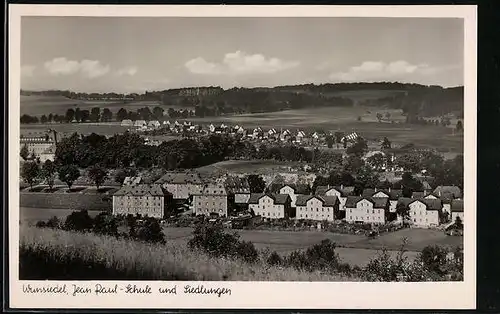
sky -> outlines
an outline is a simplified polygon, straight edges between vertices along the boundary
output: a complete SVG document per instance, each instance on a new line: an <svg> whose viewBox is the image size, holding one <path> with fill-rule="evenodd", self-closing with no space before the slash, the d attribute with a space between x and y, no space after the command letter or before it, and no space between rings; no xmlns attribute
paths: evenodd
<svg viewBox="0 0 500 314"><path fill-rule="evenodd" d="M112 92L127 93L199 86L243 87L272 86L313 83L395 81L448 87L463 85L463 20L455 18L386 18L292 17L288 18L146 17L21 17L21 88L31 90L57 89L84 92Z"/></svg>

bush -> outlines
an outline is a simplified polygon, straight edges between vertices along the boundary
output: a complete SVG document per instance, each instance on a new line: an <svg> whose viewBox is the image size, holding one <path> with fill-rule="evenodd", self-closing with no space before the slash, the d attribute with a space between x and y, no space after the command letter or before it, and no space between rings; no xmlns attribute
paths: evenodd
<svg viewBox="0 0 500 314"><path fill-rule="evenodd" d="M146 242L155 243L162 243L162 244L166 243L164 233L163 235L162 229L160 225L156 219L152 218L148 218L138 229L136 233L136 239Z"/></svg>
<svg viewBox="0 0 500 314"><path fill-rule="evenodd" d="M237 257L249 263L255 263L257 260L259 255L253 243L248 241L243 241L238 244L238 245L235 252Z"/></svg>
<svg viewBox="0 0 500 314"><path fill-rule="evenodd" d="M45 225L45 226L49 228L62 229L63 225L62 221L56 216L53 216L53 217L49 219Z"/></svg>
<svg viewBox="0 0 500 314"><path fill-rule="evenodd" d="M443 248L436 245L432 246L428 246L423 249L419 257L419 259L423 264L429 271L434 272L441 275L445 273L444 267L445 267L447 263L446 256L448 251Z"/></svg>
<svg viewBox="0 0 500 314"><path fill-rule="evenodd" d="M236 249L239 244L239 236L236 234L225 233L221 224L209 225L198 224L193 232L194 236L193 238L189 240L188 245L191 249L197 249L202 250L214 257L229 257L234 256Z"/></svg>
<svg viewBox="0 0 500 314"><path fill-rule="evenodd" d="M270 266L282 266L284 262L282 257L275 251L273 251L269 256L266 261Z"/></svg>
<svg viewBox="0 0 500 314"><path fill-rule="evenodd" d="M298 251L294 251L288 255L285 259L285 265L288 267L292 267L298 270L306 270L308 269L310 264L304 252Z"/></svg>
<svg viewBox="0 0 500 314"><path fill-rule="evenodd" d="M110 213L104 212L100 212L94 219L93 232L97 234L112 235L118 235L118 229L117 218L113 217Z"/></svg>
<svg viewBox="0 0 500 314"><path fill-rule="evenodd" d="M339 261L338 254L335 253L336 244L332 242L328 239L326 239L306 250L306 258L310 261L310 266L313 270L316 269L336 269Z"/></svg>
<svg viewBox="0 0 500 314"><path fill-rule="evenodd" d="M88 214L87 210L83 210L79 211L76 211L67 216L67 217L64 224L64 229L68 230L79 231L88 231L92 230L93 226L93 220Z"/></svg>
<svg viewBox="0 0 500 314"><path fill-rule="evenodd" d="M36 223L36 227L41 228L45 228L46 226L46 222L44 221L39 221Z"/></svg>

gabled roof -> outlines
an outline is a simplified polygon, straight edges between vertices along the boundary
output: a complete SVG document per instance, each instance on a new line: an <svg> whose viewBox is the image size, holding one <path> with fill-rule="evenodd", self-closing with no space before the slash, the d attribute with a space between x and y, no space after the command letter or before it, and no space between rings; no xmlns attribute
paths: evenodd
<svg viewBox="0 0 500 314"><path fill-rule="evenodd" d="M324 207L325 206L330 207L335 206L338 201L337 197L333 196L329 196L309 195L299 195L297 198L296 202L296 206L306 206L308 201L314 198L318 199L322 202Z"/></svg>
<svg viewBox="0 0 500 314"><path fill-rule="evenodd" d="M274 204L284 204L290 199L289 195L285 194L280 194L260 193L252 193L248 201L249 204L258 204L259 200L263 197L265 196L269 197L274 200Z"/></svg>
<svg viewBox="0 0 500 314"><path fill-rule="evenodd" d="M272 191L270 192L277 192L283 188L289 186L287 187L291 187L294 191L295 194L309 194L309 190L310 190L309 186L305 184L271 184L270 190Z"/></svg>
<svg viewBox="0 0 500 314"><path fill-rule="evenodd" d="M384 208L388 205L389 199L387 198L370 197L352 196L348 196L346 202L345 207L350 208L355 208L357 204L358 203L362 200L367 200L372 203L374 208Z"/></svg>
<svg viewBox="0 0 500 314"><path fill-rule="evenodd" d="M456 186L439 186L432 192L439 196L442 196L446 194L453 196L453 198L461 198L462 193L461 192L460 188Z"/></svg>
<svg viewBox="0 0 500 314"><path fill-rule="evenodd" d="M250 187L246 178L234 177L235 176L230 176L226 178L225 183L224 183L227 190L231 193L250 193Z"/></svg>
<svg viewBox="0 0 500 314"><path fill-rule="evenodd" d="M397 206L401 206L401 204L405 206L406 208L411 202L415 201L414 199L406 197L401 197L399 198L398 199Z"/></svg>
<svg viewBox="0 0 500 314"><path fill-rule="evenodd" d="M439 199L412 199L414 200L407 205L409 205L412 203L417 202L417 201L425 204L427 210L441 210L442 208L442 201Z"/></svg>
<svg viewBox="0 0 500 314"><path fill-rule="evenodd" d="M202 181L198 173L192 172L167 172L166 174L156 181L156 183L160 183L161 184L165 183L176 184L185 184L189 183L194 184L202 184Z"/></svg>
<svg viewBox="0 0 500 314"><path fill-rule="evenodd" d="M201 195L206 195L204 196L210 195L227 196L227 192L226 189L223 184L208 184L203 187L203 189Z"/></svg>
<svg viewBox="0 0 500 314"><path fill-rule="evenodd" d="M452 200L451 205L451 211L454 212L462 212L464 211L463 200Z"/></svg>
<svg viewBox="0 0 500 314"><path fill-rule="evenodd" d="M123 182L123 185L136 185L140 183L142 178L138 176L134 177L126 177Z"/></svg>
<svg viewBox="0 0 500 314"><path fill-rule="evenodd" d="M140 185L130 186L124 186L112 195L117 196L148 196L149 193L152 196L165 196L166 192L162 189L160 185L156 184L138 184Z"/></svg>
<svg viewBox="0 0 500 314"><path fill-rule="evenodd" d="M327 192L333 189L341 193L341 196L346 197L352 195L352 194L354 191L354 187L349 186L341 188L342 187L336 186L317 186L315 194L318 195L325 195L326 193Z"/></svg>
<svg viewBox="0 0 500 314"><path fill-rule="evenodd" d="M363 190L362 195L364 197L369 197L373 196L373 194L377 193L374 191L376 190L371 188L367 188Z"/></svg>
<svg viewBox="0 0 500 314"><path fill-rule="evenodd" d="M412 192L412 194L411 198L415 199L419 199L424 198L425 194L424 192L416 191L417 192Z"/></svg>

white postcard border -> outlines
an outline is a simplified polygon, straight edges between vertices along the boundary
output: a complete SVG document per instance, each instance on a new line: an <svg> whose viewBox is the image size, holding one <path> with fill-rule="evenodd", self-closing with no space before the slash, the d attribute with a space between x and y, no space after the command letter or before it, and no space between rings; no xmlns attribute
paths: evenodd
<svg viewBox="0 0 500 314"><path fill-rule="evenodd" d="M475 309L476 296L476 211L465 210L464 251L464 282L389 283L311 282L202 282L207 287L225 287L231 289L231 295L215 296L178 294L174 296L154 294L141 296L83 296L77 297L58 295L24 295L21 286L32 281L18 281L19 249L19 190L18 186L19 170L19 142L20 128L19 124L20 84L20 16L175 16L278 17L282 16L323 17L443 17L464 19L464 80L465 84L464 141L464 180L465 208L476 208L476 91L477 35L476 6L240 6L220 5L204 6L200 5L172 6L60 5L11 5L9 7L9 126L9 223L10 307L15 308L221 308L281 308L292 309L315 308L320 309L335 308L358 309L414 308L423 309ZM135 283L148 283L155 291L156 287L177 285L178 292L186 283L195 286L196 282L141 282ZM96 282L79 282L91 286ZM76 281L65 281L69 286ZM106 280L106 284L115 284Z"/></svg>

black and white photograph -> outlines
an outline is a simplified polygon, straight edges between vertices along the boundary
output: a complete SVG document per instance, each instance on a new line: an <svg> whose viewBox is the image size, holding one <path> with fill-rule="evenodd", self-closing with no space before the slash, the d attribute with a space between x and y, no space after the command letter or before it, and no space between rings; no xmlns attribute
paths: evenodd
<svg viewBox="0 0 500 314"><path fill-rule="evenodd" d="M168 282L159 293L212 294L219 299L235 294L236 288L224 288L221 282L321 282L334 283L393 282L464 282L468 232L475 233L475 156L469 156L467 134L475 134L475 102L466 101L467 88L466 23L463 17L390 16L266 15L120 16L65 14L46 15L28 14L20 18L18 105L11 103L10 121L17 127L12 164L20 187L16 188L18 243L16 270L24 294L37 294L36 282L56 282L67 295L113 293L113 289L143 293L141 282ZM70 281L123 282L124 288L116 286L78 290Z"/></svg>

